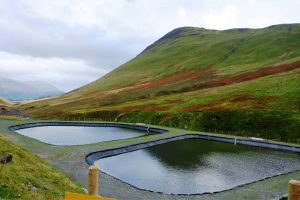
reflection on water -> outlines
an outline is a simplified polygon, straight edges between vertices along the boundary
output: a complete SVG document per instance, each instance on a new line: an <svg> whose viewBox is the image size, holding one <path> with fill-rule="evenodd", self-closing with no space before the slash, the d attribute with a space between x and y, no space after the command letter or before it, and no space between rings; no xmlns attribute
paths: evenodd
<svg viewBox="0 0 300 200"><path fill-rule="evenodd" d="M270 176L298 169L300 169L300 155L296 153L266 149L242 145L235 145L226 143L209 141L197 139L186 139L167 143L132 152L98 160L95 164L98 164L101 170L113 176L139 188L158 192L180 194L190 194L219 191L232 188L241 184L249 183Z"/></svg>
<svg viewBox="0 0 300 200"><path fill-rule="evenodd" d="M98 142L115 140L119 139L123 139L137 137L146 133L144 132L129 129L114 127L90 127L68 126L44 126L42 127L38 127L22 129L15 131L21 134L41 141L49 144L60 145L76 145L96 143Z"/></svg>

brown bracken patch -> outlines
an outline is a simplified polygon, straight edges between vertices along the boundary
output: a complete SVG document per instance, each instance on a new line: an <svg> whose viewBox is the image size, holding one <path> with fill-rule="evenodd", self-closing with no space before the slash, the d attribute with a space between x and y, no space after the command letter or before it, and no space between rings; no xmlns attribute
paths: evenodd
<svg viewBox="0 0 300 200"><path fill-rule="evenodd" d="M99 91L87 93L86 92L85 97L92 97L96 96L101 95L102 97L115 94L118 94L122 92L127 91L139 89L143 89L148 88L155 87L163 85L171 84L181 81L185 81L190 80L196 78L206 77L208 75L213 73L213 69L209 67L203 69L190 71L180 71L174 74L164 76L157 80L149 81L145 81L141 80L138 82L128 85L124 87L111 90L107 91Z"/></svg>
<svg viewBox="0 0 300 200"><path fill-rule="evenodd" d="M156 86L165 85L181 81L189 80L195 78L204 77L212 73L214 73L213 72L212 68L205 68L195 71L180 71L174 74L164 76L161 78L157 80L144 82L136 85L135 87L138 88L148 88Z"/></svg>
<svg viewBox="0 0 300 200"><path fill-rule="evenodd" d="M161 106L153 105L149 104L149 105L136 106L132 106L124 107L117 110L124 112L143 111L162 111L167 110L170 108L167 106Z"/></svg>
<svg viewBox="0 0 300 200"><path fill-rule="evenodd" d="M263 96L259 97L250 95L240 95L232 97L230 101L233 102L251 101L259 101L257 100L262 101L269 102L269 101L277 98L274 96Z"/></svg>
<svg viewBox="0 0 300 200"><path fill-rule="evenodd" d="M262 109L267 108L272 101L278 97L274 96L258 96L244 95L241 95L233 97L230 100L230 102L237 105L238 106L245 107L249 107L258 109Z"/></svg>
<svg viewBox="0 0 300 200"><path fill-rule="evenodd" d="M208 110L212 110L233 109L243 109L247 108L262 109L267 108L272 101L273 100L277 98L274 96L262 96L260 97L248 95L238 95L240 96L236 96L229 98L223 98L211 101L211 102L204 104L197 104L190 106L184 107L183 110L186 111L191 111Z"/></svg>
<svg viewBox="0 0 300 200"><path fill-rule="evenodd" d="M215 87L218 86L227 85L240 82L251 80L261 77L274 74L280 73L284 72L289 71L300 68L300 61L297 61L297 62L275 66L271 66L256 70L256 71L247 72L235 75L219 78L214 80L208 81L208 85L211 86Z"/></svg>
<svg viewBox="0 0 300 200"><path fill-rule="evenodd" d="M195 80L195 83L201 80L201 84L195 87L189 88L192 90L214 87L222 86L247 81L266 76L289 71L300 68L300 61L297 62L275 66L270 66L259 69L255 71L246 72L238 74L222 77L215 77L213 76L215 72L213 68L209 67L203 69L191 71L181 71L174 74L164 76L157 80L149 81L141 80L140 81L125 87L111 90L107 91L94 91L90 93L85 94L84 97L86 99L90 98L90 99L102 97L100 98L103 99L108 98L113 95L125 95L131 91L136 90L143 90L147 88L155 87L159 87L165 85L176 84L176 83ZM145 100L149 100L146 96ZM215 109L215 106L212 107Z"/></svg>
<svg viewBox="0 0 300 200"><path fill-rule="evenodd" d="M195 105L185 107L184 106L183 111L193 112L192 111L209 110L221 110L222 108L222 106L214 104L195 104Z"/></svg>
<svg viewBox="0 0 300 200"><path fill-rule="evenodd" d="M164 103L167 104L172 104L183 103L184 101L180 99L175 99L177 100L165 100Z"/></svg>
<svg viewBox="0 0 300 200"><path fill-rule="evenodd" d="M168 121L172 118L170 115L168 115L166 116L162 118L161 117L160 124L163 124Z"/></svg>
<svg viewBox="0 0 300 200"><path fill-rule="evenodd" d="M140 97L139 100L143 101L156 100L159 98L155 97Z"/></svg>

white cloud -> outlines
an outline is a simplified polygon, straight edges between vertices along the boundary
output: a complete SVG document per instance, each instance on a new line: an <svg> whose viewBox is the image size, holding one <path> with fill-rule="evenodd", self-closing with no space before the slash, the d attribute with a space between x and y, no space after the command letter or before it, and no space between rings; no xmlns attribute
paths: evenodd
<svg viewBox="0 0 300 200"><path fill-rule="evenodd" d="M274 24L299 22L300 0L266 0L262 1L252 0L243 1L237 0L204 0L198 1L166 0L162 1L156 0L140 0L136 1L122 0L54 0L49 1L31 0L0 0L0 49L1 53L0 70L0 76L6 76L18 79L33 79L38 80L42 79L66 90L73 89L93 80L137 55L148 45L172 29L183 26L194 26L215 29L222 29L242 27L249 27L256 28L268 26Z"/></svg>
<svg viewBox="0 0 300 200"><path fill-rule="evenodd" d="M239 16L239 13L238 8L232 5L227 5L223 10L219 11L210 10L209 12L202 17L204 27L210 28L213 29L228 29L234 27L236 23Z"/></svg>
<svg viewBox="0 0 300 200"><path fill-rule="evenodd" d="M186 10L184 8L180 7L180 9L179 7L177 12L179 16L186 16L187 14Z"/></svg>

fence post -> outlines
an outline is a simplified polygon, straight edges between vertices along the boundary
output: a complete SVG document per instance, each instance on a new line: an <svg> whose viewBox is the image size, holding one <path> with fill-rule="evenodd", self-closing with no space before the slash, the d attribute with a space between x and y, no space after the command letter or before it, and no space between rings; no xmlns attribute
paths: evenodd
<svg viewBox="0 0 300 200"><path fill-rule="evenodd" d="M288 200L300 200L300 181L294 180L290 180L288 186Z"/></svg>
<svg viewBox="0 0 300 200"><path fill-rule="evenodd" d="M93 196L97 196L98 194L98 180L99 168L95 165L93 165L89 167L88 180L89 181L88 186L88 191L89 195Z"/></svg>

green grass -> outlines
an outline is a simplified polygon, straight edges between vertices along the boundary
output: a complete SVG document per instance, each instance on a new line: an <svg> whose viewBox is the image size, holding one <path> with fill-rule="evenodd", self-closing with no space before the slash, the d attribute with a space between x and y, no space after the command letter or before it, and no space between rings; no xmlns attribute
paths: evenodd
<svg viewBox="0 0 300 200"><path fill-rule="evenodd" d="M251 29L244 31L212 31L200 29L182 29L183 33L179 33L177 38L163 42L146 51L95 82L78 90L83 93L96 89L109 89L122 87L146 78L150 80L182 70L196 70L207 67L214 67L217 71L222 71L222 73L231 74L238 72L256 69L261 67L286 61L300 56L300 24L293 24L295 25L273 27L262 29ZM293 31L289 32L290 26Z"/></svg>
<svg viewBox="0 0 300 200"><path fill-rule="evenodd" d="M13 155L13 161L9 163L4 165L0 163L0 199L24 199L28 200L35 199L63 199L63 195L65 191L83 193L83 189L73 181L68 178L60 172L54 168L49 165L48 163L37 156L18 145L12 142L0 135L0 153L3 152L8 153Z"/></svg>
<svg viewBox="0 0 300 200"><path fill-rule="evenodd" d="M49 112L49 116L65 112L95 108L99 108L111 104L117 104L145 97L151 97L174 91L181 93L186 87L190 90L198 90L197 88L193 89L193 86L203 84L207 81L212 79L255 70L268 66L277 65L294 62L300 60L300 24L293 24L291 25L282 25L274 26L262 29L232 30L219 31L194 28L181 28L175 35L164 38L153 44L151 48L146 50L135 58L109 73L100 79L88 85L63 96L58 98L54 98L49 100L39 101L23 105L20 108L36 117L38 112ZM154 81L168 75L183 71L207 69L208 68L212 69L210 73L202 77L188 81L179 81L148 88L122 90L127 86L141 82L150 81ZM118 92L110 93L114 89L122 89Z"/></svg>
<svg viewBox="0 0 300 200"><path fill-rule="evenodd" d="M300 87L299 83L300 77L300 24L290 24L273 26L261 29L236 29L221 31L187 27L175 29L153 44L136 57L106 75L98 80L61 97L23 104L17 107L33 117L47 119L77 119L86 117L91 119L112 120L119 115L135 111L144 112L148 111L168 113L175 116L180 112L223 111L243 111L266 112L270 111L289 112L298 120L300 111ZM223 85L213 85L212 81L226 78L251 72L257 72L271 66L281 67L293 63L296 69L267 74L262 73L250 80L243 80ZM171 75L179 76L187 72L200 73L192 79L186 77L178 80L172 79L167 82L163 82ZM138 86L142 83L154 84L154 86Z"/></svg>
<svg viewBox="0 0 300 200"><path fill-rule="evenodd" d="M20 121L25 120L23 117L15 115L0 115L0 119L9 120L19 120Z"/></svg>
<svg viewBox="0 0 300 200"><path fill-rule="evenodd" d="M107 110L119 110L122 108L130 106L150 106L169 105L168 101L180 100L183 102L178 102L171 106L167 111L182 111L183 107L194 105L203 105L216 102L219 106L223 106L224 109L239 109L252 108L254 104L259 104L261 99L264 97L272 97L269 103L265 101L264 103L268 103L265 108L269 109L284 110L299 111L300 99L300 89L299 85L300 75L300 69L291 72L265 77L245 82L225 86L180 93L162 96L158 98L152 99L138 100L130 101L115 105L103 106L99 108L91 109L88 111ZM254 97L247 100L238 102L232 101L234 97L244 96L248 96ZM75 112L86 112L86 110L78 110Z"/></svg>
<svg viewBox="0 0 300 200"><path fill-rule="evenodd" d="M106 111L117 110L131 106L142 106L149 107L154 105L159 106L165 105L171 107L167 111L182 111L183 107L194 105L203 105L216 102L217 105L223 106L224 109L239 109L252 108L254 104L258 104L261 103L261 98L266 97L273 97L267 104L265 108L270 109L291 110L298 111L299 109L300 100L299 98L300 88L298 83L300 79L300 70L293 70L295 71L276 75L264 77L250 81L225 86L206 89L176 94L167 95L152 99L138 100L130 101L119 104L103 106L94 108L92 107L88 109L80 109L80 105L76 109L64 108L66 110L70 110L69 113L81 113L99 111L108 110ZM238 102L232 101L234 97L246 96L249 95L254 97L243 102ZM179 100L183 101L170 105L167 102L171 100ZM47 113L40 113L40 117L47 116ZM48 109L50 108L46 107L44 108Z"/></svg>

